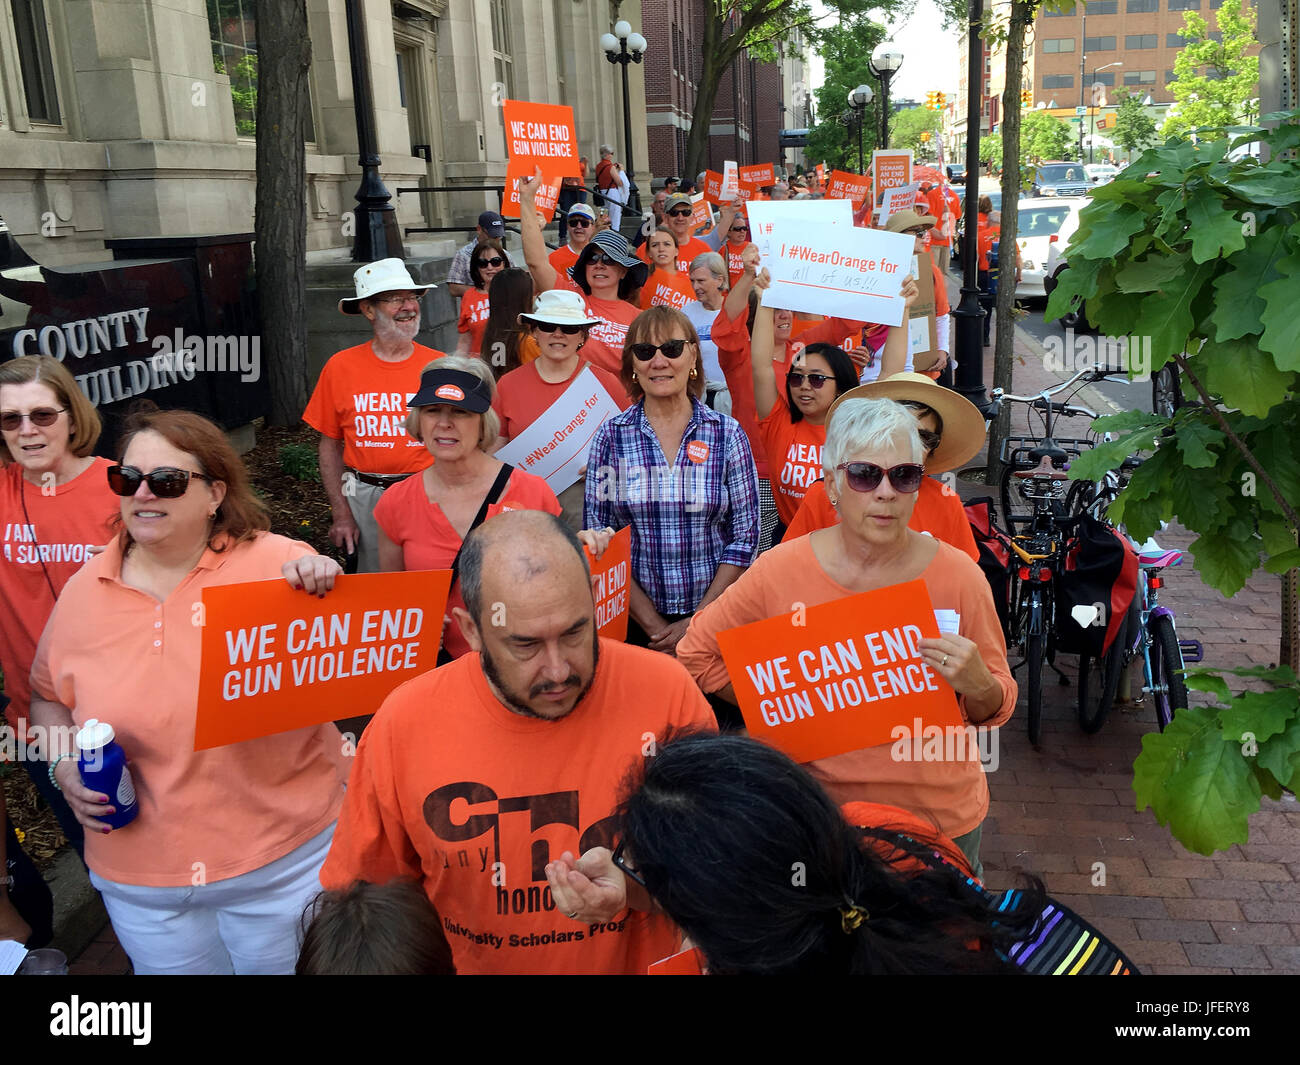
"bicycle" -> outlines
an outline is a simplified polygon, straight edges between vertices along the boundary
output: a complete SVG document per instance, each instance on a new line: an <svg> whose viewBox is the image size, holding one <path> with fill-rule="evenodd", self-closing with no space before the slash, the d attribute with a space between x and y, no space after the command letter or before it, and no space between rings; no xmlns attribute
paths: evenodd
<svg viewBox="0 0 1300 1065"><path fill-rule="evenodd" d="M1114 703L1120 678L1140 654L1143 667L1143 695L1151 694L1159 730L1163 732L1178 710L1188 706L1183 674L1187 662L1200 662L1204 656L1200 641L1178 639L1172 608L1159 605L1159 592L1164 584L1163 570L1182 564L1183 551L1163 549L1151 538L1143 546L1128 538L1138 555L1138 587L1122 627L1110 647L1098 660L1087 654L1080 655L1077 712L1080 727L1089 734L1099 731ZM1099 482L1081 481L1072 486L1068 503L1072 514L1089 514L1128 537L1126 531L1109 521L1105 514L1123 486L1119 473L1109 470ZM1101 671L1094 681L1093 672L1099 661Z"/></svg>

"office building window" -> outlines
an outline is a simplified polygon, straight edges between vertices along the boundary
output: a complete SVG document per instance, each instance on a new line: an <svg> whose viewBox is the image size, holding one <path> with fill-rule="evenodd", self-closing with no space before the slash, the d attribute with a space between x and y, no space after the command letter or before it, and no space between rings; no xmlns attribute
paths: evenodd
<svg viewBox="0 0 1300 1065"><path fill-rule="evenodd" d="M1073 75L1045 75L1042 80L1042 89L1051 89L1074 88L1074 79Z"/></svg>
<svg viewBox="0 0 1300 1065"><path fill-rule="evenodd" d="M1200 10L1200 0L1168 0L1168 11L1191 10Z"/></svg>
<svg viewBox="0 0 1300 1065"><path fill-rule="evenodd" d="M1097 72L1093 71L1090 76L1090 80L1089 84L1094 84L1099 83L1109 87L1115 85L1115 75L1114 71L1107 71Z"/></svg>
<svg viewBox="0 0 1300 1065"><path fill-rule="evenodd" d="M1177 80L1176 72L1172 70L1167 70L1165 73L1165 84L1167 85L1171 84Z"/></svg>
<svg viewBox="0 0 1300 1065"><path fill-rule="evenodd" d="M1166 36L1166 47L1173 48L1181 48L1188 42L1178 33L1168 33Z"/></svg>
<svg viewBox="0 0 1300 1065"><path fill-rule="evenodd" d="M1126 13L1142 13L1157 12L1159 8L1158 0L1127 0L1126 5Z"/></svg>
<svg viewBox="0 0 1300 1065"><path fill-rule="evenodd" d="M514 99L513 70L513 54L510 42L510 27L506 0L490 0L492 43L496 81L504 86L506 98Z"/></svg>
<svg viewBox="0 0 1300 1065"><path fill-rule="evenodd" d="M1075 38L1060 38L1058 39L1045 39L1043 42L1043 51L1048 54L1059 53L1073 53L1075 46Z"/></svg>
<svg viewBox="0 0 1300 1065"><path fill-rule="evenodd" d="M1140 34L1138 35L1126 35L1125 40L1125 46L1127 50L1135 50L1154 49L1158 47L1158 34Z"/></svg>
<svg viewBox="0 0 1300 1065"><path fill-rule="evenodd" d="M1102 51L1112 51L1116 49L1116 36L1101 36L1103 37L1084 38L1084 43L1083 50L1085 54L1090 54Z"/></svg>
<svg viewBox="0 0 1300 1065"><path fill-rule="evenodd" d="M12 4L20 67L28 117L35 122L58 124L61 120L49 40L49 36L44 0L13 0Z"/></svg>
<svg viewBox="0 0 1300 1065"><path fill-rule="evenodd" d="M237 133L247 136L256 136L256 107L258 83L257 0L206 0L214 71L229 76ZM315 140L309 86L303 139L309 143Z"/></svg>
<svg viewBox="0 0 1300 1065"><path fill-rule="evenodd" d="M1124 73L1123 80L1123 85L1143 85L1154 84L1156 80L1156 71L1129 71Z"/></svg>
<svg viewBox="0 0 1300 1065"><path fill-rule="evenodd" d="M1086 10L1088 14L1099 15L1112 15L1118 13L1118 0L1096 0L1096 2L1086 4Z"/></svg>

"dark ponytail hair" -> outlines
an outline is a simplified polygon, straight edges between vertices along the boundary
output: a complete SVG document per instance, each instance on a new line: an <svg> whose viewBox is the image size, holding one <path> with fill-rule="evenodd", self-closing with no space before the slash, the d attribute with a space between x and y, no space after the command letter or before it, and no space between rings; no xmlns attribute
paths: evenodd
<svg viewBox="0 0 1300 1065"><path fill-rule="evenodd" d="M840 347L827 343L816 342L808 345L795 355L791 365L804 355L818 355L827 361L834 378L836 398L860 383L857 369L849 355ZM794 401L788 375L785 382L787 408L790 412L791 422L796 423L805 417Z"/></svg>
<svg viewBox="0 0 1300 1065"><path fill-rule="evenodd" d="M784 975L1016 973L1003 953L1028 932L1033 920L1001 917L995 925L982 893L965 876L933 855L935 847L880 827L855 828L805 769L763 743L735 735L687 735L668 741L646 767L643 779L618 810L626 862L644 879L647 890L705 956L710 972Z"/></svg>

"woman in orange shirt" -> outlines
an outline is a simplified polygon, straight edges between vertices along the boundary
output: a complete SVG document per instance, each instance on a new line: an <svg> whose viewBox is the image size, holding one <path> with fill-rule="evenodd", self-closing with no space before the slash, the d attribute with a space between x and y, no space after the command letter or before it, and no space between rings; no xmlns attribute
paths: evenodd
<svg viewBox="0 0 1300 1065"><path fill-rule="evenodd" d="M1006 661L1006 649L989 586L977 564L957 549L907 527L923 475L923 448L912 412L890 400L845 399L831 422L823 455L829 490L839 499L840 524L778 546L762 555L724 594L697 613L676 652L705 692L735 701L716 637L722 630L789 613L791 603L817 604L918 579L924 580L934 609L950 611L956 631L918 641L924 665L954 692L963 724L992 728L1007 722L1013 712L1017 689ZM811 768L838 803L867 800L895 805L931 820L962 849L979 876L978 843L989 800L985 773L971 744L935 760L900 760L889 743L816 760Z"/></svg>
<svg viewBox="0 0 1300 1065"><path fill-rule="evenodd" d="M338 730L329 723L195 752L202 623L196 623L204 589L280 577L309 594L325 595L342 567L301 543L268 533L267 513L249 486L247 473L220 427L189 411L153 411L133 416L120 445L121 464L108 469L109 484L120 497L122 533L68 581L42 637L32 670L33 723L65 732L94 718L111 725L127 757L139 813L131 822L114 830L98 818L115 813L115 798L85 787L75 756L63 750L53 761L50 777L61 789L86 832L86 860L118 936L137 974L292 973L302 908L319 890L318 877L340 810L348 766ZM233 673L241 687L267 681L252 664Z"/></svg>
<svg viewBox="0 0 1300 1065"><path fill-rule="evenodd" d="M65 583L95 552L112 538L118 521L118 502L107 484L106 473L111 461L93 454L101 432L101 419L62 362L48 356L25 356L0 364L0 457L6 462L0 476L0 510L7 531L0 561L0 657L9 704L6 715L17 736L25 741L30 695L29 676L38 641ZM42 748L48 754L48 745L28 747L28 757L21 760L32 781L55 814L67 839L81 855L84 846L82 828L62 795L48 780L48 759L31 757Z"/></svg>
<svg viewBox="0 0 1300 1065"><path fill-rule="evenodd" d="M647 310L650 306L665 305L680 309L697 298L688 276L678 269L676 239L671 229L663 224L651 232L647 240L647 253L653 270L641 291L640 307Z"/></svg>
<svg viewBox="0 0 1300 1065"><path fill-rule="evenodd" d="M881 381L859 386L840 398L886 398L896 400L913 411L926 453L924 463L927 476L921 482L909 527L915 531L928 533L954 546L978 562L978 551L959 495L935 476L960 467L978 453L985 440L985 421L976 407L962 396L931 381L928 376L914 373L900 373ZM788 540L837 524L840 519L821 479L809 487L784 537ZM832 406L827 422L836 408Z"/></svg>
<svg viewBox="0 0 1300 1065"><path fill-rule="evenodd" d="M479 356L490 311L489 286L494 277L511 266L510 260L499 240L491 239L477 243L471 254L470 273L473 284L462 296L457 326L460 336L456 350L457 354Z"/></svg>

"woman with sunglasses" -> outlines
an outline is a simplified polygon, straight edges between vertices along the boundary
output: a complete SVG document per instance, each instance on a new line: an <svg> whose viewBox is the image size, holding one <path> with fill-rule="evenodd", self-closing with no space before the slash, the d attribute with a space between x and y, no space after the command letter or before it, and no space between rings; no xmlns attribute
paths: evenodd
<svg viewBox="0 0 1300 1065"><path fill-rule="evenodd" d="M959 549L978 563L979 554L961 498L937 476L962 466L979 452L985 443L985 422L977 407L955 392L938 385L926 375L902 372L884 380L856 387L842 396L827 414L828 423L838 404L847 398L894 399L913 412L925 452L925 472L908 527L918 532L927 533ZM824 480L819 478L807 491L784 537L788 540L837 524L840 518L829 498Z"/></svg>
<svg viewBox="0 0 1300 1065"><path fill-rule="evenodd" d="M850 355L837 345L811 341L790 350L790 362L778 364L774 308L759 305L755 313L751 353L751 369L759 438L771 480L778 521L772 540L778 543L794 517L807 489L821 477L822 454L829 412L838 397L858 385L858 370ZM896 358L908 341L905 327L890 328L884 347ZM755 280L755 289L761 294L770 286L770 274L764 269ZM920 291L910 280L904 294L910 308Z"/></svg>
<svg viewBox="0 0 1300 1065"><path fill-rule="evenodd" d="M997 728L1010 718L1018 691L1007 664L1005 645L989 586L977 564L959 550L908 527L924 473L924 452L913 413L892 400L844 398L830 421L823 456L827 490L840 516L839 524L781 544L766 553L720 599L699 611L677 653L704 691L734 702L734 694L717 642L718 632L789 612L792 601L810 606L919 579L924 581L934 609L955 612L957 632L918 641L926 665L954 691L964 724ZM894 805L932 821L961 848L977 875L980 831L990 797L980 761L898 761L891 743L813 761L811 768L838 803L866 800Z"/></svg>
<svg viewBox="0 0 1300 1065"><path fill-rule="evenodd" d="M589 363L584 354L591 329L600 321L587 313L582 298L576 293L560 289L543 293L535 310L520 315L521 326L531 330L530 342L540 351L537 359L505 375L499 382L493 407L500 419L500 441L504 443L522 433L559 400L584 368L588 368L622 410L630 405L626 390L619 378L600 367ZM558 495L562 520L576 532L582 529L585 478L581 478Z"/></svg>
<svg viewBox="0 0 1300 1065"><path fill-rule="evenodd" d="M628 642L673 654L694 612L717 598L752 562L757 552L759 527L758 487L752 455L743 430L735 420L701 403L705 375L698 338L689 320L678 310L657 306L641 313L631 326L624 354L622 380L635 405L601 425L594 434L588 458L584 524L591 529L632 527L632 572Z"/></svg>
<svg viewBox="0 0 1300 1065"><path fill-rule="evenodd" d="M268 533L269 517L249 485L247 472L220 427L190 411L154 411L132 415L119 446L120 464L108 470L109 485L120 498L121 534L70 580L43 634L32 671L34 721L48 728L82 726L92 718L110 724L127 756L140 813L131 823L113 830L100 817L114 813L116 798L85 787L73 755L55 758L51 774L86 831L86 862L136 974L291 973L295 964L297 918L319 888L318 877L338 816L348 767L337 728L324 724L201 751L194 750L202 626L197 622L203 589L281 577L307 594L325 596L342 568L299 542Z"/></svg>
<svg viewBox="0 0 1300 1065"><path fill-rule="evenodd" d="M650 233L645 246L653 270L641 291L640 305L643 310L653 306L668 306L680 309L696 297L687 274L677 268L677 242L672 230L661 224Z"/></svg>
<svg viewBox="0 0 1300 1065"><path fill-rule="evenodd" d="M718 225L700 238L710 249L723 255L727 262L730 285L734 286L745 270L743 252L751 242L750 230L744 208L744 201L738 200L722 207L719 213Z"/></svg>
<svg viewBox="0 0 1300 1065"><path fill-rule="evenodd" d="M462 296L457 326L460 336L455 354L480 356L484 334L490 313L489 286L494 277L512 265L500 241L490 239L477 243L471 254L470 273L473 284Z"/></svg>
<svg viewBox="0 0 1300 1065"><path fill-rule="evenodd" d="M522 178L519 183L521 235L526 263L532 273L539 294L558 288L576 292L583 297L588 311L599 321L590 331L586 356L588 361L614 374L621 373L621 354L629 325L639 312L637 299L648 272L647 265L631 254L626 240L614 230L600 230L583 249L568 272L557 272L549 261L535 204L536 190L541 178L541 168L536 168L534 176Z"/></svg>
<svg viewBox="0 0 1300 1065"><path fill-rule="evenodd" d="M569 853L548 864L547 875L557 909L588 924L613 918L627 908L664 911L690 940L698 973L790 976L1002 974L1043 975L1132 975L1138 972L1123 952L1076 914L1046 894L1041 880L1023 875L1012 890L991 893L973 878L962 853L927 821L885 804L858 802L837 806L811 775L773 747L743 736L684 734L663 743L613 817L614 853L597 848L577 863Z"/></svg>
<svg viewBox="0 0 1300 1065"><path fill-rule="evenodd" d="M0 456L5 464L0 476L0 507L7 532L0 559L0 664L9 701L6 716L16 735L25 741L30 697L29 675L37 644L57 600L71 576L113 536L118 520L118 504L104 477L111 461L93 455L101 430L101 419L62 362L48 356L25 356L0 364ZM29 757L21 761L37 790L53 810L66 838L81 855L83 849L83 829L64 798L48 779L49 759L33 759L30 755L50 746L28 747Z"/></svg>

